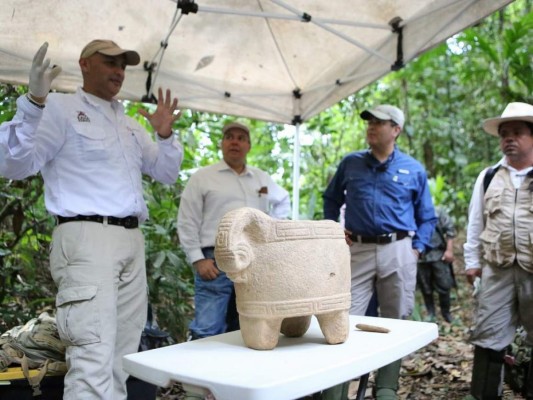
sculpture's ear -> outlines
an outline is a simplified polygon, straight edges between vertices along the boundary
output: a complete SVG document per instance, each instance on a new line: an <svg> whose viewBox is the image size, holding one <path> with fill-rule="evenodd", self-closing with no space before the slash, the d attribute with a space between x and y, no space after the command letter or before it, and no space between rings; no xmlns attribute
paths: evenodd
<svg viewBox="0 0 533 400"><path fill-rule="evenodd" d="M243 270L249 266L253 259L253 251L251 247L248 243L243 242L237 244L234 250L235 260L237 270Z"/></svg>
<svg viewBox="0 0 533 400"><path fill-rule="evenodd" d="M250 265L254 258L253 249L248 243L243 242L237 244L234 249L234 270L230 272L230 271L227 272L228 276L233 282L238 283L245 283L247 280L245 271Z"/></svg>

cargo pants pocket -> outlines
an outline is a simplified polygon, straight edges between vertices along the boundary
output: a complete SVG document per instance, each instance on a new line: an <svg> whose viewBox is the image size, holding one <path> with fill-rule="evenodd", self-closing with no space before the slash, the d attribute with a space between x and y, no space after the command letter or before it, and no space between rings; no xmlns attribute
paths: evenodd
<svg viewBox="0 0 533 400"><path fill-rule="evenodd" d="M83 345L100 342L100 324L98 307L95 298L98 290L98 286L80 286L76 287L70 287L59 290L56 300L57 314L57 325L59 334L63 342L69 345Z"/></svg>

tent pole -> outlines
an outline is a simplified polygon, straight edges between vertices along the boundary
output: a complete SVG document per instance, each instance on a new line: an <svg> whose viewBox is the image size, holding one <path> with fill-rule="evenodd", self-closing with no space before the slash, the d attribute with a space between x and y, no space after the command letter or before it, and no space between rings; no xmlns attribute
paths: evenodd
<svg viewBox="0 0 533 400"><path fill-rule="evenodd" d="M300 169L300 124L298 123L294 125L295 127L293 158L293 188L292 213L292 220L299 220L299 191Z"/></svg>

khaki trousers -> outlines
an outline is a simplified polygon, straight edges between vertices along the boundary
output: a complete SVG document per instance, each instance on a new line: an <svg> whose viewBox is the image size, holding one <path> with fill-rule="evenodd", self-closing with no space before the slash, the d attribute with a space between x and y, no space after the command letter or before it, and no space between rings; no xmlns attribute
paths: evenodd
<svg viewBox="0 0 533 400"><path fill-rule="evenodd" d="M122 356L137 351L147 312L147 288L145 266L144 239L140 230L92 222L77 221L60 224L54 229L50 259L51 275L58 289L56 301L58 331L63 342L67 345L66 358L68 369L65 379L64 400L81 400L104 399L123 400L127 398L126 383L127 375L122 369Z"/></svg>
<svg viewBox="0 0 533 400"><path fill-rule="evenodd" d="M377 290L381 317L398 319L408 317L414 309L414 299L416 286L417 258L412 248L412 241L410 237L385 245L355 243L350 247L351 255L351 294L352 298L350 314L355 315L364 315L374 290Z"/></svg>
<svg viewBox="0 0 533 400"><path fill-rule="evenodd" d="M498 351L505 349L513 340L518 325L523 325L527 333L527 345L533 345L533 274L524 270L515 263L510 267L504 268L485 265L482 270L481 285L477 300L478 304L475 327L470 338L471 343L482 348Z"/></svg>

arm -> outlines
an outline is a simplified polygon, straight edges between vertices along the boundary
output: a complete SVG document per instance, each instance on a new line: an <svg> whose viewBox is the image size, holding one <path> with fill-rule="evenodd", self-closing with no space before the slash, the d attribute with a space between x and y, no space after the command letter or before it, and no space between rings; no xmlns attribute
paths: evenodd
<svg viewBox="0 0 533 400"><path fill-rule="evenodd" d="M190 264L194 264L197 261L205 258L201 250L200 232L202 223L203 209L203 196L199 180L197 175L193 174L187 183L181 197L178 213L177 222L177 226L180 243L186 254Z"/></svg>
<svg viewBox="0 0 533 400"><path fill-rule="evenodd" d="M464 246L464 250L465 266L467 278L470 283L474 281L476 276L481 276L482 254L481 242L479 238L484 228L483 212L484 206L483 179L487 170L486 168L478 177L475 183L469 207L467 231L467 237Z"/></svg>
<svg viewBox="0 0 533 400"><path fill-rule="evenodd" d="M31 103L25 94L17 99L17 112L12 120L4 123L0 127L0 145L2 152L2 161L0 164L0 175L10 179L23 179L38 172L42 165L34 165L33 156L33 151L35 140L35 133L41 121L43 114L43 109Z"/></svg>
<svg viewBox="0 0 533 400"><path fill-rule="evenodd" d="M272 217L278 219L285 219L289 217L291 210L290 196L287 190L282 187L274 182L271 177L267 175L268 177L268 196L269 202L271 206L269 214Z"/></svg>
<svg viewBox="0 0 533 400"><path fill-rule="evenodd" d="M49 44L45 42L36 53L33 59L29 79L29 92L27 96L21 96L17 101L17 111L12 121L4 123L0 128L0 145L3 155L3 161L0 165L0 174L10 179L23 179L38 172L44 163L39 161L35 149L35 133L41 121L45 105L45 101L50 89L51 83L61 71L59 65L49 69L50 59L44 60Z"/></svg>
<svg viewBox="0 0 533 400"><path fill-rule="evenodd" d="M177 101L176 97L171 103L170 90L166 90L166 98L164 99L160 88L157 108L153 115L142 109L138 112L147 118L156 132L156 144L141 125L135 122L136 126L136 136L141 144L143 153L142 162L142 172L150 176L161 183L174 184L178 177L183 156L183 150L181 145L172 133L172 124L179 118L180 113L174 115L177 105Z"/></svg>
<svg viewBox="0 0 533 400"><path fill-rule="evenodd" d="M205 258L201 249L200 232L203 219L203 195L198 177L193 174L189 180L182 194L178 214L178 230L180 243L185 252L190 263L203 280L211 280L216 278L220 273L215 264L214 260Z"/></svg>
<svg viewBox="0 0 533 400"><path fill-rule="evenodd" d="M340 210L345 202L344 170L345 161L342 160L335 174L326 189L323 195L323 208L324 218L336 221L338 221L340 214Z"/></svg>
<svg viewBox="0 0 533 400"><path fill-rule="evenodd" d="M438 219L437 218L433 204L427 180L427 176L425 172L421 171L418 176L418 185L419 189L413 202L415 222L417 226L417 230L413 240L412 248L420 254L431 247L431 237L434 231Z"/></svg>
<svg viewBox="0 0 533 400"><path fill-rule="evenodd" d="M444 252L442 257L442 261L444 261L448 263L452 263L454 261L453 244L454 241L453 238L448 238L446 241L446 248Z"/></svg>
<svg viewBox="0 0 533 400"><path fill-rule="evenodd" d="M452 263L454 260L454 252L453 250L454 238L456 235L455 228L451 216L443 208L441 215L439 215L439 226L446 239L446 247L442 257L442 260L448 263Z"/></svg>

